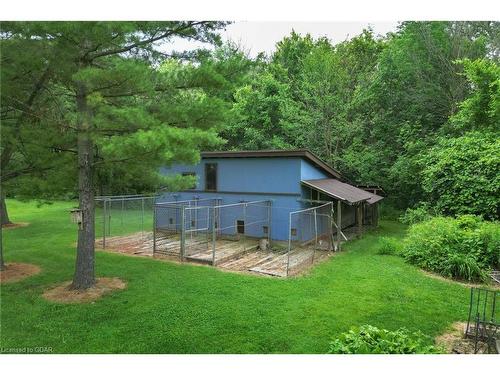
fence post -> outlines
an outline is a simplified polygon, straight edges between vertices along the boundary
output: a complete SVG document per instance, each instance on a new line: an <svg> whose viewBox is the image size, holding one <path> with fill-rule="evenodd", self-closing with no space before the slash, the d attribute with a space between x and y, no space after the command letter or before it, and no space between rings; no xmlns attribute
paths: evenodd
<svg viewBox="0 0 500 375"><path fill-rule="evenodd" d="M181 210L181 229L180 248L180 253L181 261L184 261L185 251L185 207L186 206L182 205L180 206Z"/></svg>
<svg viewBox="0 0 500 375"><path fill-rule="evenodd" d="M195 222L195 229L198 229L198 220L199 220L198 216L199 216L198 214L199 198L195 198L195 208L196 206L194 222Z"/></svg>
<svg viewBox="0 0 500 375"><path fill-rule="evenodd" d="M141 201L141 207L142 211L141 220L141 240L145 239L144 238L144 199L142 196Z"/></svg>
<svg viewBox="0 0 500 375"><path fill-rule="evenodd" d="M153 204L153 256L155 255L156 249L156 236L157 218L157 208L156 204Z"/></svg>
<svg viewBox="0 0 500 375"><path fill-rule="evenodd" d="M210 224L210 207L207 207L206 224L205 238L207 245L207 251L210 251L209 246Z"/></svg>
<svg viewBox="0 0 500 375"><path fill-rule="evenodd" d="M288 247L287 262L286 275L288 278L289 274L290 257L291 247L291 227L292 217L292 213L290 213L289 216L289 223L288 242Z"/></svg>
<svg viewBox="0 0 500 375"><path fill-rule="evenodd" d="M213 207L213 211L212 230L212 266L215 266L215 262L216 244L216 226L217 208L215 207Z"/></svg>
<svg viewBox="0 0 500 375"><path fill-rule="evenodd" d="M243 206L243 243L243 250L245 253L246 249L246 213L247 203L244 203Z"/></svg>
<svg viewBox="0 0 500 375"><path fill-rule="evenodd" d="M315 245L313 248L313 252L312 263L314 263L315 253L316 249L318 245L318 235L317 218L317 210L316 208L312 211L314 212L314 216L315 234Z"/></svg>
<svg viewBox="0 0 500 375"><path fill-rule="evenodd" d="M271 250L271 236L272 218L272 202L270 199L268 202L268 242L269 250Z"/></svg>
<svg viewBox="0 0 500 375"><path fill-rule="evenodd" d="M331 249L333 250L335 246L335 242L333 234L334 218L335 213L334 210L333 202L331 202L330 205L330 212L329 219L330 233Z"/></svg>
<svg viewBox="0 0 500 375"><path fill-rule="evenodd" d="M106 199L103 199L103 235L102 248L105 249L106 233L106 222L107 218L106 211Z"/></svg>
<svg viewBox="0 0 500 375"><path fill-rule="evenodd" d="M121 203L122 203L121 208L121 220L122 232L123 230L123 221L124 205L124 198L122 198Z"/></svg>
<svg viewBox="0 0 500 375"><path fill-rule="evenodd" d="M108 224L108 228L107 226L108 232L108 236L112 235L111 234L111 213L112 201L108 200L107 201L109 202L108 207L109 211L108 212L108 218L107 216Z"/></svg>

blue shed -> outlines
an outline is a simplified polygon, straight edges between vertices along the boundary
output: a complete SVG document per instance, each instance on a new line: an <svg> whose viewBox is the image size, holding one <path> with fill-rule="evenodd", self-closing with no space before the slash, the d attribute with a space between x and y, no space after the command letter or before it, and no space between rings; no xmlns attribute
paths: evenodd
<svg viewBox="0 0 500 375"><path fill-rule="evenodd" d="M332 202L336 212L333 216L343 229L357 225L377 224L378 213L377 204L382 197L350 184L341 174L308 150L263 150L259 151L239 151L203 152L199 163L195 165L174 165L162 168L161 173L166 174L196 175L197 184L188 190L162 194L157 202L163 202L217 199L219 203L226 205L244 202L271 201L270 215L271 239L283 241L289 239L289 213L321 205L327 202ZM232 225L237 228L241 225L245 228L244 218L251 222L251 213L245 217L237 210L232 210L231 214L224 216L225 223L221 221L218 225L221 229ZM262 237L270 229L265 225L258 225L245 234L249 236ZM198 217L195 226L202 225Z"/></svg>

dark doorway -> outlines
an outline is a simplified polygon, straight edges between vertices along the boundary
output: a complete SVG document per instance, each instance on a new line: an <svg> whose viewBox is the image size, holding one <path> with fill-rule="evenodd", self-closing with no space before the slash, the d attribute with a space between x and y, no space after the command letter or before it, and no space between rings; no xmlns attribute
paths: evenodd
<svg viewBox="0 0 500 375"><path fill-rule="evenodd" d="M245 225L243 220L237 220L237 233L240 234L244 234L245 232Z"/></svg>
<svg viewBox="0 0 500 375"><path fill-rule="evenodd" d="M205 190L210 191L216 191L217 189L217 164L215 163L209 163L205 164Z"/></svg>

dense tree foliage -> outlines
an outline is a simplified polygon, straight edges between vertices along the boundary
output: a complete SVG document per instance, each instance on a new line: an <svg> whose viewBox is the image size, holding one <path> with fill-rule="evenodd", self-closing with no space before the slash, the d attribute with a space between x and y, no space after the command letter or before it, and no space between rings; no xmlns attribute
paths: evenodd
<svg viewBox="0 0 500 375"><path fill-rule="evenodd" d="M40 158L60 163L59 154L70 153L70 159L63 162L69 174L45 182L48 187L71 183L78 194L83 221L79 226L76 268L72 288L84 289L94 285L94 196L96 188L96 171L100 172L101 179L119 174L122 186L128 178L136 178L144 173L147 181L158 177L159 167L174 162L195 162L199 157L199 150L219 141L214 128L223 122L225 110L224 101L212 92L222 84L213 73L207 78L199 64L190 61L194 54L169 58L158 47L158 43L165 43L175 37L186 38L212 43L219 43L217 30L225 25L219 22L11 22L1 23L2 50L7 48L11 57L26 64L26 70L14 65L6 83L2 79L2 96L17 99L5 106L6 115L14 118L6 124L8 137L2 140L2 157L2 170L8 168L11 163L26 176L39 165L30 166L29 161L31 155L24 152L24 142L18 140L24 128L28 131L28 141L40 144L46 139L64 140L64 147L48 147L45 152L39 146ZM32 98L35 93L48 98L41 109L60 114L62 121L41 115L42 123L35 125L26 123L34 116L25 117L25 113L30 113L35 103ZM17 89L17 81L24 80L26 88ZM25 56L23 51L25 47L31 50L29 56ZM15 106L20 100L23 106ZM3 60L2 66L10 62Z"/></svg>
<svg viewBox="0 0 500 375"><path fill-rule="evenodd" d="M230 118L221 136L228 140L225 147L230 149L283 148L308 148L330 163L353 182L382 185L395 205L403 209L429 200L434 203L442 188L431 184L431 180L439 177L431 172L445 155L439 148L453 145L454 150L471 147L469 131L484 132L485 148L489 138L498 138L500 127L498 40L500 26L497 22L404 22L395 33L376 37L370 29L349 40L336 44L324 38L317 39L293 33L277 44L275 53L247 75L248 82L236 90ZM492 207L499 204L495 194L499 188L493 165L481 167L485 160L475 153L481 142L475 134L476 146L469 153L480 179L489 181L488 187L478 191L480 183L469 184L469 190L456 189L448 192L450 198L469 208L447 210L444 203L439 206L446 213L469 212L497 219L498 214ZM471 202L474 196L483 196L488 189L488 209L479 201ZM462 178L457 170L456 174L448 176L447 184Z"/></svg>
<svg viewBox="0 0 500 375"><path fill-rule="evenodd" d="M448 215L467 214L477 214L489 219L494 219L500 217L499 195L500 179L500 139L492 133L469 132L465 136L448 139L444 138L423 157L422 186L425 193L425 197L438 211Z"/></svg>
<svg viewBox="0 0 500 375"><path fill-rule="evenodd" d="M234 44L221 45L217 32L225 22L4 22L1 27L2 69L1 212L2 220L8 220L3 195L44 198L79 195L80 205L85 211L85 223L93 222L93 195L148 192L163 188L178 189L191 183L188 179L176 178L167 180L158 174L159 167L175 162L192 163L198 161L200 149L223 149L308 148L333 166L354 183L382 185L395 205L404 208L428 203L444 214L472 213L492 219L498 218L498 140L500 133L499 22L403 22L396 32L378 37L369 29L349 40L341 42L292 33L277 44L274 54L251 59ZM218 45L214 50L167 53L160 46L175 37L186 38ZM85 247L90 255L93 250L92 228L85 224L86 240L79 240L79 249Z"/></svg>

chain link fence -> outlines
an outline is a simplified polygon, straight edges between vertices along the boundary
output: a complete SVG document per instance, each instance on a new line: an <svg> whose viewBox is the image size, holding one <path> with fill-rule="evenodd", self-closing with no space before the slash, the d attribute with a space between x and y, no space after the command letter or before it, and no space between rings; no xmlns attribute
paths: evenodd
<svg viewBox="0 0 500 375"><path fill-rule="evenodd" d="M178 255L183 260L197 261L214 265L219 262L260 247L269 247L271 236L271 201L260 201L244 202L222 205L220 199L203 199L198 200L155 204L154 225L154 253L166 255Z"/></svg>
<svg viewBox="0 0 500 375"><path fill-rule="evenodd" d="M220 198L205 198L203 199L197 199L156 203L154 206L153 222L153 254L168 255L178 256L183 260L185 256L186 238L190 246L196 244L202 240L204 234L206 237L207 228L210 222L208 214L209 208L215 206L220 202ZM202 243L196 246L202 246Z"/></svg>
<svg viewBox="0 0 500 375"><path fill-rule="evenodd" d="M334 249L333 235L337 230L333 221L333 203L328 203L315 207L294 211L285 207L274 207L271 200L245 201L229 204L222 204L222 198L204 198L164 202L157 202L155 196L114 196L97 198L95 208L97 245L103 248L131 254L173 256L179 259L226 267L240 267L239 269L279 276L291 276L299 273L313 264ZM273 231L275 237L282 240L272 240ZM273 229L272 222L278 227Z"/></svg>
<svg viewBox="0 0 500 375"><path fill-rule="evenodd" d="M112 246L118 241L122 241L125 236L131 240L144 241L151 236L151 230L153 222L153 207L157 196L126 195L128 196L104 196L95 198L95 217L96 239L103 249L108 245Z"/></svg>
<svg viewBox="0 0 500 375"><path fill-rule="evenodd" d="M334 249L333 219L333 203L327 203L320 206L302 210L289 212L289 232L287 258L286 272L286 276L297 274L305 267L313 263L317 258L325 255L330 251Z"/></svg>

